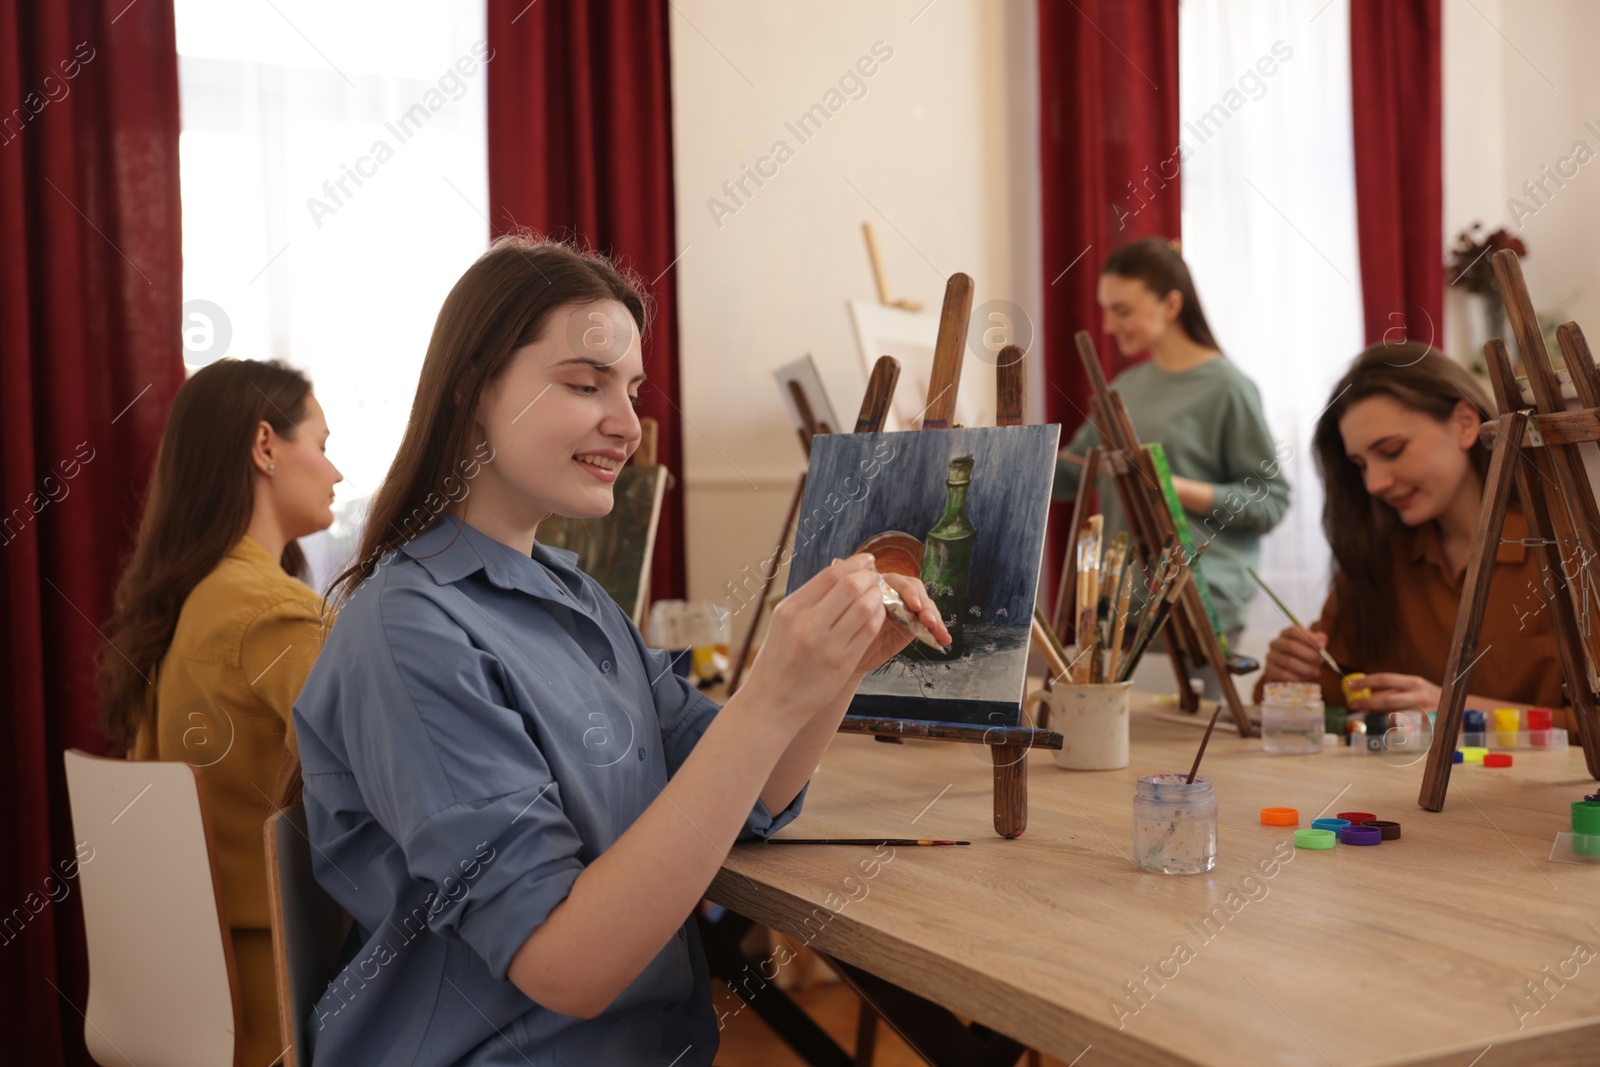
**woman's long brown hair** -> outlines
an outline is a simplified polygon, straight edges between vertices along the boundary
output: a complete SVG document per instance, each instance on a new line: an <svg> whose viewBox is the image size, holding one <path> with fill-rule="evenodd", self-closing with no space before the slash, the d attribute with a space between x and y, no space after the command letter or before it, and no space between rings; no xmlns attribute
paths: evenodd
<svg viewBox="0 0 1600 1067"><path fill-rule="evenodd" d="M561 307L609 299L624 305L642 335L648 318L643 286L603 257L563 244L519 234L500 238L461 276L443 302L427 349L409 419L398 452L369 506L355 562L330 583L328 608L331 613L344 606L366 580L401 547L439 521L442 500L464 499L478 460L493 462L474 438L474 417L482 392L505 370L515 349L539 340L553 313ZM302 799L302 776L298 759L288 761L276 787L276 805L287 808Z"/></svg>
<svg viewBox="0 0 1600 1067"><path fill-rule="evenodd" d="M101 726L112 752L126 753L154 711L153 688L157 669L170 646L184 602L201 580L211 573L246 532L252 516L255 472L251 457L253 440L262 421L290 440L304 416L312 385L301 373L281 363L222 359L196 372L179 390L164 429L135 544L115 591L108 645L99 656L97 675ZM286 573L300 577L306 565L300 547L291 540L279 560Z"/></svg>
<svg viewBox="0 0 1600 1067"><path fill-rule="evenodd" d="M1221 350L1212 334L1186 263L1177 249L1167 240L1156 237L1145 237L1132 242L1111 253L1101 273L1140 281L1162 300L1173 290L1182 295L1182 305L1176 321L1189 339L1209 349Z"/></svg>
<svg viewBox="0 0 1600 1067"><path fill-rule="evenodd" d="M1396 510L1367 492L1362 472L1347 455L1338 423L1353 405L1374 395L1387 395L1404 406L1441 422L1448 420L1463 399L1474 406L1483 420L1493 419L1494 406L1479 384L1463 367L1439 351L1421 343L1407 342L1395 345L1375 345L1362 352L1333 390L1333 398L1316 425L1313 437L1315 460L1325 488L1323 525L1333 556L1333 586L1343 617L1348 619L1363 669L1370 670L1392 643L1395 608L1393 601L1396 538L1402 525ZM1486 478L1491 452L1480 440L1470 450L1469 459L1480 480Z"/></svg>
<svg viewBox="0 0 1600 1067"><path fill-rule="evenodd" d="M643 335L647 314L642 288L605 258L558 243L516 234L498 239L461 277L443 302L428 346L409 419L398 452L370 505L355 563L335 578L330 589L330 608L342 606L389 555L438 521L438 500L450 498L482 443L474 440L474 416L484 389L505 369L516 349L539 340L552 314L561 307L610 299L622 303Z"/></svg>

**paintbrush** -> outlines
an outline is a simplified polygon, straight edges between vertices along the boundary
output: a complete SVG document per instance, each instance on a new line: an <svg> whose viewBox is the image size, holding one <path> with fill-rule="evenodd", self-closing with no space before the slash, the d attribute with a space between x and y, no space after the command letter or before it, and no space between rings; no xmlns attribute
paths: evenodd
<svg viewBox="0 0 1600 1067"><path fill-rule="evenodd" d="M1033 626L1040 636L1041 652L1045 657L1054 681L1070 676L1074 670L1064 647L1043 614L1042 610L1036 606L1034 610Z"/></svg>
<svg viewBox="0 0 1600 1067"><path fill-rule="evenodd" d="M1089 664L1078 681L1085 683L1092 682L1097 643L1096 610L1098 605L1100 561L1103 526L1103 516L1097 514L1089 517L1079 531L1078 612L1076 632L1079 653L1087 653Z"/></svg>
<svg viewBox="0 0 1600 1067"><path fill-rule="evenodd" d="M1270 589L1253 569L1247 566L1247 573L1255 583L1272 601L1289 621L1304 634L1309 636L1310 632L1276 594ZM1344 678L1345 672L1326 649L1308 641L1316 650L1325 663L1333 670L1336 676Z"/></svg>
<svg viewBox="0 0 1600 1067"><path fill-rule="evenodd" d="M874 846L909 847L964 846L970 845L971 841L959 840L926 839L864 838L846 838L832 839L828 838L808 839L789 838L791 839L768 839L765 844L774 845L859 845Z"/></svg>
<svg viewBox="0 0 1600 1067"><path fill-rule="evenodd" d="M1153 617L1149 628L1141 626L1142 640L1137 639L1116 680L1125 681L1135 668L1139 660L1175 610L1175 605L1191 576L1194 563L1208 546L1202 545L1185 565L1174 558L1174 570L1158 593L1158 598L1151 611Z"/></svg>
<svg viewBox="0 0 1600 1067"><path fill-rule="evenodd" d="M1103 567L1105 578L1102 583L1102 590L1099 629L1099 645L1102 649L1111 648L1118 598L1118 593L1123 577L1123 565L1126 558L1128 545L1126 532L1121 532L1114 544L1107 551Z"/></svg>
<svg viewBox="0 0 1600 1067"><path fill-rule="evenodd" d="M1223 705L1219 700L1203 736L1193 764L1188 776L1187 784L1193 784L1202 758L1212 732L1222 709Z"/></svg>
<svg viewBox="0 0 1600 1067"><path fill-rule="evenodd" d="M1149 646L1159 634L1171 613L1171 602L1164 596L1147 607L1147 620L1142 619L1140 630L1129 650L1127 658L1122 661L1118 675L1114 680L1118 682L1126 681L1133 671Z"/></svg>
<svg viewBox="0 0 1600 1067"><path fill-rule="evenodd" d="M1153 622L1158 605L1170 579L1170 567L1172 539L1169 535L1156 567L1147 580L1146 586L1151 595L1141 608L1141 616L1129 649L1142 648L1146 636ZM1115 677L1114 681L1122 681L1122 677Z"/></svg>
<svg viewBox="0 0 1600 1067"><path fill-rule="evenodd" d="M1120 594L1114 630L1111 643L1111 655L1108 676L1115 680L1117 676L1119 663L1133 584L1132 566L1125 566L1120 581Z"/></svg>

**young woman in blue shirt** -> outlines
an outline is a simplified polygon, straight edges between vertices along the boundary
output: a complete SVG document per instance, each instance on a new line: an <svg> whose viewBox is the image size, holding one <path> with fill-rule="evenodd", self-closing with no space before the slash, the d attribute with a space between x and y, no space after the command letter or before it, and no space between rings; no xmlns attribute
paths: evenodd
<svg viewBox="0 0 1600 1067"><path fill-rule="evenodd" d="M674 673L570 554L536 544L533 534L544 517L606 515L618 469L639 444L638 393L646 378L638 339L647 319L641 293L606 261L559 245L507 237L478 259L445 299L429 346L405 438L369 513L360 558L335 589L341 613L295 708L317 879L355 918L339 971L310 1020L315 1058L343 1064L711 1064L718 1030L692 912L736 839L767 835L796 816L806 784L864 675L904 648L908 637L886 618L869 556L838 561L780 604L746 685L721 710ZM949 639L920 582L892 577L907 603L939 637Z"/></svg>

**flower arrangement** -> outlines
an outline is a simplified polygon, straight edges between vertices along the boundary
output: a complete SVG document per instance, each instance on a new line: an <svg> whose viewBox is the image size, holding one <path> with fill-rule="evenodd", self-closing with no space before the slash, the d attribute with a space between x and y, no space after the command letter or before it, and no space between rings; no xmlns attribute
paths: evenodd
<svg viewBox="0 0 1600 1067"><path fill-rule="evenodd" d="M1448 284L1474 294L1495 295L1497 290L1490 258L1491 253L1510 248L1519 258L1528 255L1525 243L1502 228L1480 238L1476 236L1483 228L1483 223L1475 221L1471 226L1457 234L1455 245L1450 251L1446 268L1450 279Z"/></svg>

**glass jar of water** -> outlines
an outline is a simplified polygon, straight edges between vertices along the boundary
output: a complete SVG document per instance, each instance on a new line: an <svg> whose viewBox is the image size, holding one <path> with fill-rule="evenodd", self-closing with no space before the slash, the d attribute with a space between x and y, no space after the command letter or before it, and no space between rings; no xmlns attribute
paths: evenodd
<svg viewBox="0 0 1600 1067"><path fill-rule="evenodd" d="M1319 689L1314 685L1299 683L1272 683L1265 686L1261 711L1263 749L1269 753L1286 754L1307 754L1321 751L1325 729L1325 712Z"/></svg>
<svg viewBox="0 0 1600 1067"><path fill-rule="evenodd" d="M1147 870L1168 874L1195 874L1209 872L1216 862L1218 817L1216 800L1211 779L1198 776L1189 784L1187 773L1145 775L1138 779L1133 807L1134 821L1133 845L1136 862Z"/></svg>

